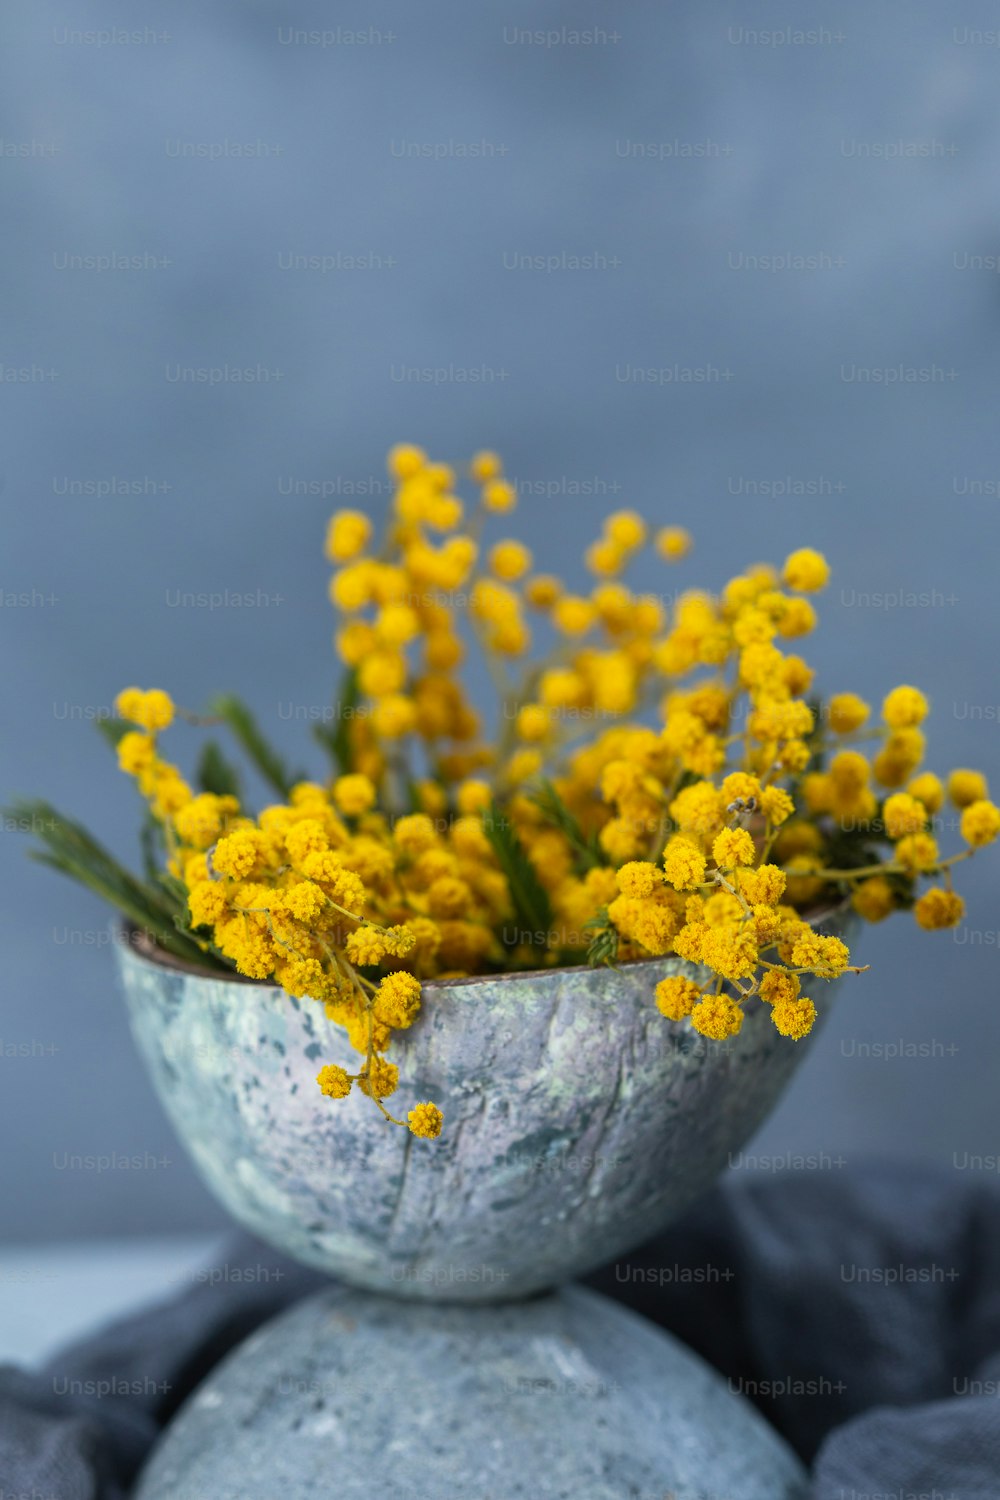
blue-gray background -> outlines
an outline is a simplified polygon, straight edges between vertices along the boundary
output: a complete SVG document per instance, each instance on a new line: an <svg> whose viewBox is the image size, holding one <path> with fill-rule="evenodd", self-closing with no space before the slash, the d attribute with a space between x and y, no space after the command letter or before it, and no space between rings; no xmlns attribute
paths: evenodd
<svg viewBox="0 0 1000 1500"><path fill-rule="evenodd" d="M223 687L243 693L290 755L311 756L304 715L325 705L334 675L321 539L328 512L352 493L381 513L385 448L404 437L450 459L496 444L525 490L517 527L562 566L612 506L627 503L696 533L696 556L673 583L718 585L738 567L808 542L826 550L835 572L809 652L828 691L852 687L876 701L899 680L921 683L933 698L930 765L994 765L998 735L996 596L1000 358L1000 122L995 10L984 2L803 5L468 3L327 5L272 0L99 4L9 0L4 19L2 182L3 639L6 673L4 791L40 792L89 821L123 855L134 850L135 796L90 723L123 684L163 685L192 707ZM99 902L25 859L25 838L4 828L0 1226L20 1239L202 1228L222 1219L181 1155L131 1050ZM859 955L873 970L842 988L838 1011L756 1148L850 1160L874 1150L965 1166L967 1154L997 1153L999 860L988 854L962 873L971 915L961 941L918 933L907 918L867 932ZM68 1153L143 1155L146 1170L70 1170ZM181 370L251 369L255 382L179 380ZM249 608L182 602L218 590L254 596ZM140 257L140 269L91 270L86 257ZM868 1042L926 1055L858 1056ZM181 728L171 744L186 759L195 735ZM524 257L556 257L557 270L534 270ZM755 257L807 258L769 271Z"/></svg>

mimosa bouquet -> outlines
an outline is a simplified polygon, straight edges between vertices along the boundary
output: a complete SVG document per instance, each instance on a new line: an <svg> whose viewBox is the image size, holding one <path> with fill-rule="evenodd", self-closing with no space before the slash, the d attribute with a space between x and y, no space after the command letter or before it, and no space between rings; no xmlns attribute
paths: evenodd
<svg viewBox="0 0 1000 1500"><path fill-rule="evenodd" d="M677 526L655 532L631 509L610 514L583 558L593 585L576 593L503 531L518 495L493 452L477 452L467 469L476 503L460 499L457 471L406 444L388 454L395 492L380 535L368 514L344 509L332 516L326 538L343 683L318 737L331 763L314 781L290 772L242 701L225 696L200 715L181 711L164 690L124 689L107 730L146 804L143 876L128 873L82 828L42 801L18 804L45 846L37 856L106 896L166 959L273 983L322 1007L358 1051L357 1070L322 1066L317 1086L333 1100L359 1088L388 1119L432 1139L443 1125L437 1102L415 1102L402 1121L386 1105L398 1086L392 1035L418 1021L423 981L560 966L619 965L670 954L685 961L684 972L650 985L650 1005L719 1043L739 1032L747 1006L764 1002L779 1033L793 1041L808 1034L817 1013L807 989L856 968L842 939L817 932L813 917L849 902L869 922L910 910L922 929L952 928L964 914L951 872L1000 833L1000 814L979 771L958 768L943 780L924 767L926 700L916 686L892 686L877 715L850 690L815 697L812 670L793 647L817 625L811 597L828 582L827 561L808 547L730 578L718 595L690 588L669 604L624 582L634 556L651 543L667 568L683 563L691 541ZM176 720L224 725L275 792L271 805L251 811L222 749L209 739L192 782L163 754L162 737ZM488 726L470 704L461 677L470 648L479 651L495 684L498 712ZM944 853L938 840L946 798L955 809L960 848Z"/></svg>

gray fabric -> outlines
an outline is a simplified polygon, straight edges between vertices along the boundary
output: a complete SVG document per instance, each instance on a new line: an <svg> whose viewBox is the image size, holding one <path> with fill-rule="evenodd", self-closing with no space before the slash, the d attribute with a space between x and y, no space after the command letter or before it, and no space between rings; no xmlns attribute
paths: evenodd
<svg viewBox="0 0 1000 1500"><path fill-rule="evenodd" d="M897 1165L848 1174L831 1170L727 1183L666 1237L589 1279L591 1285L639 1310L695 1348L755 1402L813 1468L813 1500L882 1495L898 1500L998 1500L1000 1487L1000 1192L967 1179ZM115 1324L63 1352L38 1373L0 1369L0 1483L5 1491L37 1493L49 1500L123 1500L157 1434L211 1366L261 1322L324 1281L243 1237L225 1258L226 1278L195 1285L173 1300Z"/></svg>

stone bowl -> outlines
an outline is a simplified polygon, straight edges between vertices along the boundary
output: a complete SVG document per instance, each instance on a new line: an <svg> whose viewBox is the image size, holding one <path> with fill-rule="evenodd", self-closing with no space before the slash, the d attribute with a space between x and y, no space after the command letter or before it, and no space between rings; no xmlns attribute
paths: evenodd
<svg viewBox="0 0 1000 1500"><path fill-rule="evenodd" d="M361 1288L435 1302L519 1299L589 1272L661 1231L706 1188L765 1120L810 1044L780 1037L761 1001L751 1002L740 1036L723 1043L710 1042L658 1013L652 993L659 978L678 973L705 980L706 973L674 957L603 969L570 968L424 984L422 1016L391 1044L400 1084L390 1103L398 1116L420 1100L435 1100L446 1114L442 1137L428 1142L384 1121L372 1102L356 1091L342 1102L323 1098L314 1080L324 1062L357 1068L358 1056L316 1002L289 998L276 986L208 976L119 942L117 949L134 1037L174 1128L208 1186L241 1225L290 1256ZM844 932L846 915L842 909L815 922L824 932ZM831 985L817 980L810 988L822 1019Z"/></svg>

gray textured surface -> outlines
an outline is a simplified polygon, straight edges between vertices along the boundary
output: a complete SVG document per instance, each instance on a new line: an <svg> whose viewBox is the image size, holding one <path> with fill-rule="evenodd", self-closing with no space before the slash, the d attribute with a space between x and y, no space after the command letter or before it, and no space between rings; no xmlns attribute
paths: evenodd
<svg viewBox="0 0 1000 1500"><path fill-rule="evenodd" d="M356 1092L343 1102L324 1099L314 1081L323 1062L358 1066L344 1034L314 1002L290 1000L274 987L206 978L168 968L118 944L133 1031L163 1104L207 1184L243 1225L296 1258L361 1286L419 1299L501 1299L522 1296L586 1272L661 1230L713 1179L765 1118L808 1045L778 1036L763 1005L754 1002L739 1037L720 1045L664 1019L654 1006L653 986L665 973L696 972L675 958L613 970L580 969L425 986L423 1012L413 1028L394 1039L391 1055L401 1071L395 1114L428 1097L443 1107L447 1121L438 1142L423 1141L383 1121L371 1101ZM816 983L813 993L825 1008L831 987Z"/></svg>
<svg viewBox="0 0 1000 1500"><path fill-rule="evenodd" d="M327 1495L356 1500L642 1500L804 1500L806 1479L795 1458L744 1398L729 1391L719 1376L677 1342L617 1304L577 1287L524 1304L473 1308L407 1305L337 1288L307 1300L260 1331L212 1373L176 1418L146 1470L136 1500L316 1500Z"/></svg>

